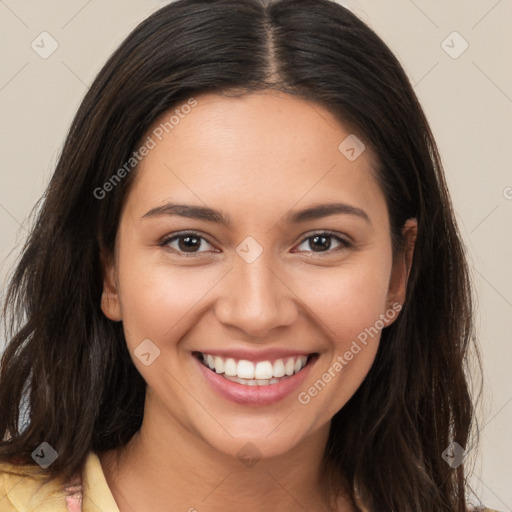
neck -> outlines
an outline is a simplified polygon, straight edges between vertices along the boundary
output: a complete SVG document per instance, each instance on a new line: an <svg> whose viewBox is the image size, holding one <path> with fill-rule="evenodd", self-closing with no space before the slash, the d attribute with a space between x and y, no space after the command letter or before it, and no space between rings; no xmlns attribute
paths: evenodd
<svg viewBox="0 0 512 512"><path fill-rule="evenodd" d="M163 418L146 410L141 428L124 447L104 453L99 456L107 482L121 512L134 512L142 510L180 510L192 512L223 512L230 507L251 512L270 510L277 512L290 512L302 509L323 512L339 511L348 512L354 509L341 497L335 506L330 498L324 473L323 456L329 430L329 424L306 438L291 450L278 456L260 459L253 457L249 447L247 458L233 457L217 450L193 432L168 417Z"/></svg>

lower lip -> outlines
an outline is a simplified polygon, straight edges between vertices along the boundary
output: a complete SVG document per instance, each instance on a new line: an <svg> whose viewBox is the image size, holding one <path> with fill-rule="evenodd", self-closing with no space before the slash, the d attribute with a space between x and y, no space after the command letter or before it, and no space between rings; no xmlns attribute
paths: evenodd
<svg viewBox="0 0 512 512"><path fill-rule="evenodd" d="M273 404L282 400L294 392L304 381L308 375L317 358L316 356L312 357L304 368L296 374L285 379L278 383L264 386L251 386L237 383L229 380L207 368L197 357L193 356L196 361L200 370L213 389L220 395L229 400L238 404L267 405Z"/></svg>

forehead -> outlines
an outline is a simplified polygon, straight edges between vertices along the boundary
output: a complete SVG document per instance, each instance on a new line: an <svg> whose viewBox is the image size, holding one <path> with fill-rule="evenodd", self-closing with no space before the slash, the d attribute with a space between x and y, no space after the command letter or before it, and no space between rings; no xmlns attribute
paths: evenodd
<svg viewBox="0 0 512 512"><path fill-rule="evenodd" d="M317 201L342 200L367 204L383 198L373 175L375 158L368 147L355 159L349 159L343 151L354 136L334 115L321 105L287 94L275 91L231 97L208 93L194 97L195 107L181 109L179 104L161 116L146 133L143 139L152 138L153 147L139 165L132 189L132 199L141 204L141 208L153 206L175 199L178 194L180 199L219 205L250 206L275 209L276 205L289 208L298 203L306 204Z"/></svg>

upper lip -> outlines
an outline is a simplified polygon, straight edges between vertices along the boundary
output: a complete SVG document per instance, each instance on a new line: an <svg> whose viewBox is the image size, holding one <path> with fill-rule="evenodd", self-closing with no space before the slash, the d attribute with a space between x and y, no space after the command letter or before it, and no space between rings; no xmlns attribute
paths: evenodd
<svg viewBox="0 0 512 512"><path fill-rule="evenodd" d="M252 350L240 348L235 348L231 349L208 349L193 351L225 358L232 358L236 360L246 360L254 362L270 360L270 361L289 357L300 356L308 356L315 353L314 351L305 351L288 349L274 348L269 348L257 350Z"/></svg>

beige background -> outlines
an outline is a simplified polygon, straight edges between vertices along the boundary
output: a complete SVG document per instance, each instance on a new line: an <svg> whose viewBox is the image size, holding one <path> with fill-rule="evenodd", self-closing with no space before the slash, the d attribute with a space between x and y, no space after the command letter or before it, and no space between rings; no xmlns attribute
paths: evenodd
<svg viewBox="0 0 512 512"><path fill-rule="evenodd" d="M399 57L424 107L439 145L462 233L468 248L479 300L478 320L485 375L485 392L482 410L482 442L472 479L478 497L486 504L503 512L512 510L512 401L510 341L512 326L512 228L512 42L512 0L506 0L352 0L343 2L374 29ZM1 65L0 70L0 138L1 150L0 187L0 254L2 283L26 234L27 215L43 191L58 157L67 129L84 94L105 60L135 25L164 3L153 0L40 0L0 0ZM58 49L49 57L43 60L30 45L44 30L58 42Z"/></svg>

